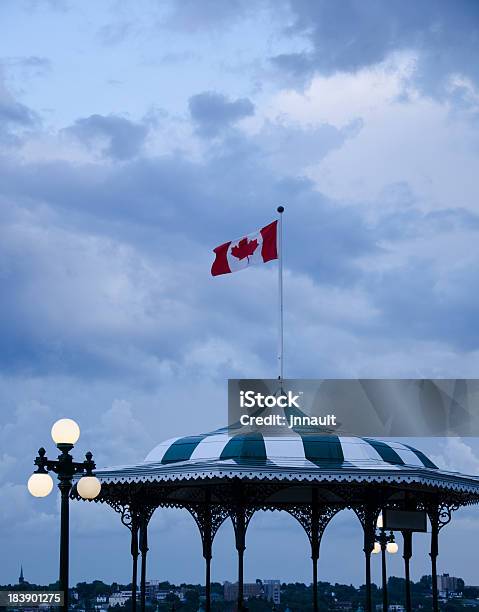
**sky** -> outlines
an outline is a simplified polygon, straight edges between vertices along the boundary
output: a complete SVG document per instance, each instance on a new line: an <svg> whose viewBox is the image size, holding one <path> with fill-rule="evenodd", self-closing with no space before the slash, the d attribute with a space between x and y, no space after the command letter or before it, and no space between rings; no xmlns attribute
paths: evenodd
<svg viewBox="0 0 479 612"><path fill-rule="evenodd" d="M227 422L226 378L275 378L277 274L275 263L220 278L210 277L213 247L272 222L277 205L284 205L285 371L286 377L476 377L479 360L478 292L479 226L477 177L479 173L479 4L473 0L407 2L396 0L255 0L104 0L2 0L0 7L0 447L0 583L16 582L22 562L26 579L37 583L55 581L58 564L58 497L31 499L25 487L39 445L55 456L49 428L58 417L75 417L83 430L74 457L91 450L99 466L140 461L163 439L217 428ZM108 507L72 503L71 580L130 581L128 532ZM271 513L255 515L247 535L245 579L311 580L307 537L291 518ZM151 522L149 578L200 582L203 578L201 547L193 520L182 511L158 510ZM363 579L362 535L358 522L346 511L335 518L323 538L319 578L359 585ZM478 584L474 530L479 529L479 508L458 511L454 525L442 530L438 571L460 576L469 584ZM443 468L479 474L479 442L467 438L415 441ZM236 579L232 526L224 524L214 542L213 580ZM413 580L429 572L426 536L417 535L412 566ZM403 575L399 554L389 564L392 574Z"/></svg>

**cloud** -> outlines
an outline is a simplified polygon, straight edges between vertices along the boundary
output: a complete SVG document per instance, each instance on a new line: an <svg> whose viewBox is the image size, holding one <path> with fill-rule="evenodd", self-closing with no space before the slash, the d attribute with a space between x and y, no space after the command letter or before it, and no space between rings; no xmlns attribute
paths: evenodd
<svg viewBox="0 0 479 612"><path fill-rule="evenodd" d="M338 3L321 0L313 3L306 0L290 0L290 7L293 18L291 26L285 29L286 34L306 37L310 44L306 50L278 54L272 58L273 63L287 73L302 77L309 77L316 72L327 76L336 72L355 72L365 67L381 63L393 52L411 50L417 53L418 63L415 76L418 83L428 92L437 93L443 92L445 80L451 73L459 72L475 79L479 78L479 71L473 59L478 54L478 23L479 9L476 2L469 0L460 0L452 4L446 0L421 2L420 5L394 0L386 4L378 0L348 0Z"/></svg>
<svg viewBox="0 0 479 612"><path fill-rule="evenodd" d="M37 114L31 109L14 98L14 97L6 87L3 80L1 72L0 73L0 145L8 146L19 145L22 140L22 136L26 129L30 129L38 125L39 121Z"/></svg>
<svg viewBox="0 0 479 612"><path fill-rule="evenodd" d="M52 63L48 58L35 55L29 56L20 56L6 57L2 58L2 64L8 68L21 71L21 73L24 77L37 76L44 76L50 72L52 67Z"/></svg>
<svg viewBox="0 0 479 612"><path fill-rule="evenodd" d="M133 413L131 404L125 400L115 399L111 407L103 413L94 428L94 436L104 438L104 444L100 451L101 453L97 460L99 464L103 464L106 457L111 464L123 464L143 459L144 449L152 448L157 441L152 436L147 423L142 423Z"/></svg>
<svg viewBox="0 0 479 612"><path fill-rule="evenodd" d="M2 273L8 299L2 300L0 311L5 330L0 359L10 373L69 374L81 377L130 377L149 382L187 366L191 373L198 370L200 356L214 355L216 339L231 334L231 315L245 327L221 348L222 363L204 364L213 377L240 370L246 364L260 368L274 347L275 320L270 316L276 281L272 267L216 282L209 275L213 246L265 222L274 212L271 202L286 201L292 212L287 237L295 245L321 243L322 251L312 250L307 258L300 248L290 248L288 268L319 276L322 283L354 281L356 257L373 253L375 239L354 210L339 208L313 190L310 181L278 178L268 166L264 152L244 138L233 138L211 153L209 160L193 163L177 155L136 160L112 167L108 164L50 163L4 164L3 169L2 196L11 203L3 222ZM223 305L218 313L210 310L212 295ZM253 292L259 298L252 302L248 295ZM238 185L248 185L248 191L238 190ZM246 216L254 227L245 226ZM221 206L226 214L217 215ZM323 141L330 132L325 128Z"/></svg>
<svg viewBox="0 0 479 612"><path fill-rule="evenodd" d="M198 134L204 137L214 137L238 121L254 114L254 106L248 98L243 98L233 101L229 101L226 96L215 92L205 92L192 96L189 100L189 110L194 123L195 123Z"/></svg>
<svg viewBox="0 0 479 612"><path fill-rule="evenodd" d="M131 248L104 238L85 235L52 227L40 229L28 220L17 220L5 227L3 247L5 257L3 279L11 288L10 298L2 302L2 319L9 322L4 338L2 359L6 368L29 368L28 364L38 352L44 356L38 363L54 370L69 371L69 364L78 372L85 367L92 373L106 359L115 368L122 368L122 353L135 350L128 335L135 336L141 327L146 335L162 329L161 318L166 317L163 323L172 329L181 325L181 304L174 305L174 299L166 297L164 306L149 304L150 300L162 299L163 291L167 292L166 284L176 282L170 274L170 281L146 262L135 261L138 255ZM110 334L125 343L123 351L111 351L104 339ZM80 348L79 338L89 336L92 341ZM25 309L22 316L24 324L17 324L21 309ZM155 299L150 293L150 287L154 289ZM63 319L68 312L69 323Z"/></svg>
<svg viewBox="0 0 479 612"><path fill-rule="evenodd" d="M101 27L98 32L98 36L102 43L107 46L114 46L119 45L134 32L134 28L133 23L126 21L122 21L120 22L110 23Z"/></svg>
<svg viewBox="0 0 479 612"><path fill-rule="evenodd" d="M470 445L466 441L461 438L447 438L440 454L435 455L432 459L440 468L451 471L456 471L477 476L479 475L479 457Z"/></svg>
<svg viewBox="0 0 479 612"><path fill-rule="evenodd" d="M0 522L2 526L2 531L10 533L16 530L21 530L30 535L35 531L50 530L54 529L58 520L54 513L41 511L32 503L33 499L30 495L25 484L16 484L8 483L0 487L0 493L3 499L8 499L10 503L2 504L0 511Z"/></svg>
<svg viewBox="0 0 479 612"><path fill-rule="evenodd" d="M96 114L76 120L74 124L64 130L66 134L71 134L89 148L96 148L99 144L102 155L117 160L124 160L132 158L139 154L145 142L148 132L148 127L143 124L134 122L122 117L111 115L106 116Z"/></svg>
<svg viewBox="0 0 479 612"><path fill-rule="evenodd" d="M371 119L352 121L352 112L339 110L336 125L270 119L253 135L233 131L207 148L205 156L197 161L177 152L159 157L141 157L116 165L99 160L86 164L63 161L18 163L3 160L1 190L10 207L3 224L2 267L6 297L0 307L4 330L0 359L10 373L67 374L82 378L135 380L140 385L154 384L181 371L197 372L202 358L206 375L215 379L249 365L266 374L272 369L275 321L270 315L275 293L275 275L271 266L217 280L209 277L212 247L268 221L277 203L286 203L285 238L288 247L286 265L292 276L286 287L291 334L307 346L304 356L315 353L315 344L329 348L322 364L327 372L355 373L380 367L383 374L424 372L424 353L440 374L458 370L469 360L468 372L477 361L474 325L477 299L470 289L476 265L473 256L479 221L472 211L439 205L432 211L422 211L420 201L408 181L391 184L378 201L363 206L350 196L341 200L325 197L312 180L300 175L311 160L321 164L362 136ZM317 375L316 363L296 352L289 366L299 373L305 367L311 376ZM353 169L359 173L369 162L358 156ZM379 365L369 349L389 355ZM446 247L454 241L456 257L451 260ZM418 357L399 364L413 350ZM217 349L221 363L210 361ZM344 166L344 183L352 171ZM221 305L218 311L210 309L212 301ZM352 305L351 317L341 304ZM288 166L291 147L297 152ZM229 341L218 346L218 337Z"/></svg>
<svg viewBox="0 0 479 612"><path fill-rule="evenodd" d="M0 481L8 480L12 472L16 467L17 462L17 458L4 452L0 458Z"/></svg>
<svg viewBox="0 0 479 612"><path fill-rule="evenodd" d="M65 13L72 9L72 4L71 0L44 0L43 4L38 4L35 0L21 0L20 4L21 4L22 9L29 13L35 10L40 10L44 9L44 5L53 11L63 13Z"/></svg>
<svg viewBox="0 0 479 612"><path fill-rule="evenodd" d="M200 4L194 0L184 0L181 2L170 2L170 11L164 19L164 25L169 27L192 32L200 31L206 29L215 29L229 27L235 22L244 17L251 11L252 7L246 0L230 0L228 3L221 0L203 0ZM261 0L255 4L255 11L259 10L257 6L262 4Z"/></svg>
<svg viewBox="0 0 479 612"><path fill-rule="evenodd" d="M356 137L363 126L363 121L359 119L353 120L339 128L328 123L303 123L280 118L274 121L267 119L263 124L259 132L254 135L254 140L268 158L271 166L277 172L285 176L296 177L304 173L305 169L320 163L334 150L341 149L347 139ZM295 155L291 156L291 150L295 150Z"/></svg>
<svg viewBox="0 0 479 612"><path fill-rule="evenodd" d="M52 412L50 407L44 403L32 398L21 402L5 401L3 396L2 410L9 415L9 419L0 425L0 444L3 452L2 469L4 482L15 482L15 472L24 469L26 475L33 461L33 454L37 449L38 423L52 418ZM12 456L16 459L15 471L8 471L12 464ZM49 437L50 433L46 427L45 434Z"/></svg>
<svg viewBox="0 0 479 612"><path fill-rule="evenodd" d="M342 73L329 76L316 76L303 92L286 90L275 95L267 111L268 120L281 115L286 123L299 125L304 131L327 123L341 130L350 123L359 122L361 128L355 131L353 137L344 138L342 146L332 148L324 159L310 161L303 171L323 193L335 200L351 203L369 209L370 214L379 215L385 210L417 208L426 211L456 209L464 209L476 212L473 178L479 170L477 151L479 142L474 118L479 107L473 87L468 88L469 98L467 107L423 95L409 83L414 60L406 54L392 57L380 65L349 74ZM457 177L457 181L449 181L451 172Z"/></svg>
<svg viewBox="0 0 479 612"><path fill-rule="evenodd" d="M34 122L34 116L31 110L22 104L8 99L4 99L0 101L0 122L4 125L10 125L31 126Z"/></svg>

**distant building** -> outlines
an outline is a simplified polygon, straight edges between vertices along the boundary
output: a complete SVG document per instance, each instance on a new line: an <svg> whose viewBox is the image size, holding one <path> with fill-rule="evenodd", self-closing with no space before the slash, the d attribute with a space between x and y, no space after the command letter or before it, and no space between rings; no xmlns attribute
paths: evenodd
<svg viewBox="0 0 479 612"><path fill-rule="evenodd" d="M146 599L152 602L159 601L163 601L167 600L169 595L174 595L178 597L181 602L186 601L185 593L185 589L176 589L172 588L168 589L160 588L164 581L156 580L150 580L145 582L145 593Z"/></svg>
<svg viewBox="0 0 479 612"><path fill-rule="evenodd" d="M281 596L281 584L279 580L273 580L267 579L269 580L263 580L263 595L267 600L276 604L280 604Z"/></svg>
<svg viewBox="0 0 479 612"><path fill-rule="evenodd" d="M256 598L262 596L262 585L261 581L258 581L254 583L244 583L243 588L244 599ZM224 601L236 601L238 598L238 583L233 583L226 581L224 584Z"/></svg>
<svg viewBox="0 0 479 612"><path fill-rule="evenodd" d="M244 598L249 599L262 597L275 604L280 604L280 598L281 584L279 580L265 580L263 581L258 579L255 583L244 583L243 590ZM226 581L223 586L224 588L224 601L236 601L238 597L238 583L233 583Z"/></svg>
<svg viewBox="0 0 479 612"><path fill-rule="evenodd" d="M109 597L106 595L97 595L94 601L94 602L93 606L95 610L107 610L110 604L109 603Z"/></svg>
<svg viewBox="0 0 479 612"><path fill-rule="evenodd" d="M437 586L439 593L440 597L446 597L453 594L460 592L462 589L462 580L456 577L451 576L448 574L437 575Z"/></svg>
<svg viewBox="0 0 479 612"><path fill-rule="evenodd" d="M132 598L132 590L126 590L124 591L119 591L112 594L109 598L109 606L112 607L118 605L122 607L124 606L128 600ZM137 594L137 600L138 598L138 592Z"/></svg>
<svg viewBox="0 0 479 612"><path fill-rule="evenodd" d="M160 589L159 590L160 581L158 580L150 580L145 582L145 592L146 598L151 600L155 600L157 599L157 595Z"/></svg>
<svg viewBox="0 0 479 612"><path fill-rule="evenodd" d="M23 567L21 564L21 569L18 584L20 585L24 585L29 583L24 579L23 569Z"/></svg>

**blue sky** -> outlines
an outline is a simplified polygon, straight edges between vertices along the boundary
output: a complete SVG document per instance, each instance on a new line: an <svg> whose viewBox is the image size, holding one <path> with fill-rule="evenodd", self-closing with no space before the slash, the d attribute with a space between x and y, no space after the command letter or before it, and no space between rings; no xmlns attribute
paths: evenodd
<svg viewBox="0 0 479 612"><path fill-rule="evenodd" d="M285 320L286 374L291 377L476 377L479 360L477 175L479 171L478 6L474 1L416 3L368 1L245 0L111 1L102 2L6 0L0 4L0 333L0 484L4 501L0 506L1 582L15 581L22 561L27 579L43 582L56 578L58 513L56 500L30 500L24 486L38 445L49 444L49 425L58 417L73 416L83 428L77 455L91 448L99 465L141 460L161 439L219 427L226 420L226 378L275 376L276 264L221 278L210 278L211 248L272 221L277 204L285 204ZM72 508L72 579L129 580L128 533L109 510L84 504ZM266 514L253 520L248 542L245 576L308 580L310 571L305 536L291 520ZM203 574L200 546L192 520L177 512L163 511L153 521L150 576L201 581ZM322 578L359 584L363 577L360 527L346 514L334 521L324 539ZM455 528L444 531L439 568L477 584L471 529L478 529L478 511L459 512ZM477 440L419 441L442 466L471 473L479 472ZM231 528L223 528L216 543L213 578L221 580L235 577ZM419 536L412 570L416 579L427 572L426 539ZM400 558L391 567L400 576Z"/></svg>

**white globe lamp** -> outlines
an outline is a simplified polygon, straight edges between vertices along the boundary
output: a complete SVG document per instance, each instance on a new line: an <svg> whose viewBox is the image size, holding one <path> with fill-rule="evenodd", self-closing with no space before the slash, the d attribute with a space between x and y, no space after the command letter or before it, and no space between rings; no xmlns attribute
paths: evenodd
<svg viewBox="0 0 479 612"><path fill-rule="evenodd" d="M69 444L74 445L78 440L80 436L80 429L78 425L74 420L68 418L64 418L55 422L51 430L51 436L56 445L63 444Z"/></svg>
<svg viewBox="0 0 479 612"><path fill-rule="evenodd" d="M100 492L101 488L101 484L98 478L94 476L84 476L77 482L77 491L80 496L84 499L88 500L92 500L96 498Z"/></svg>
<svg viewBox="0 0 479 612"><path fill-rule="evenodd" d="M398 551L398 544L395 542L388 542L386 548L387 552L391 554L396 554Z"/></svg>
<svg viewBox="0 0 479 612"><path fill-rule="evenodd" d="M44 497L48 496L51 492L54 485L53 480L48 473L35 473L30 476L27 485L28 489L31 495L35 497Z"/></svg>

